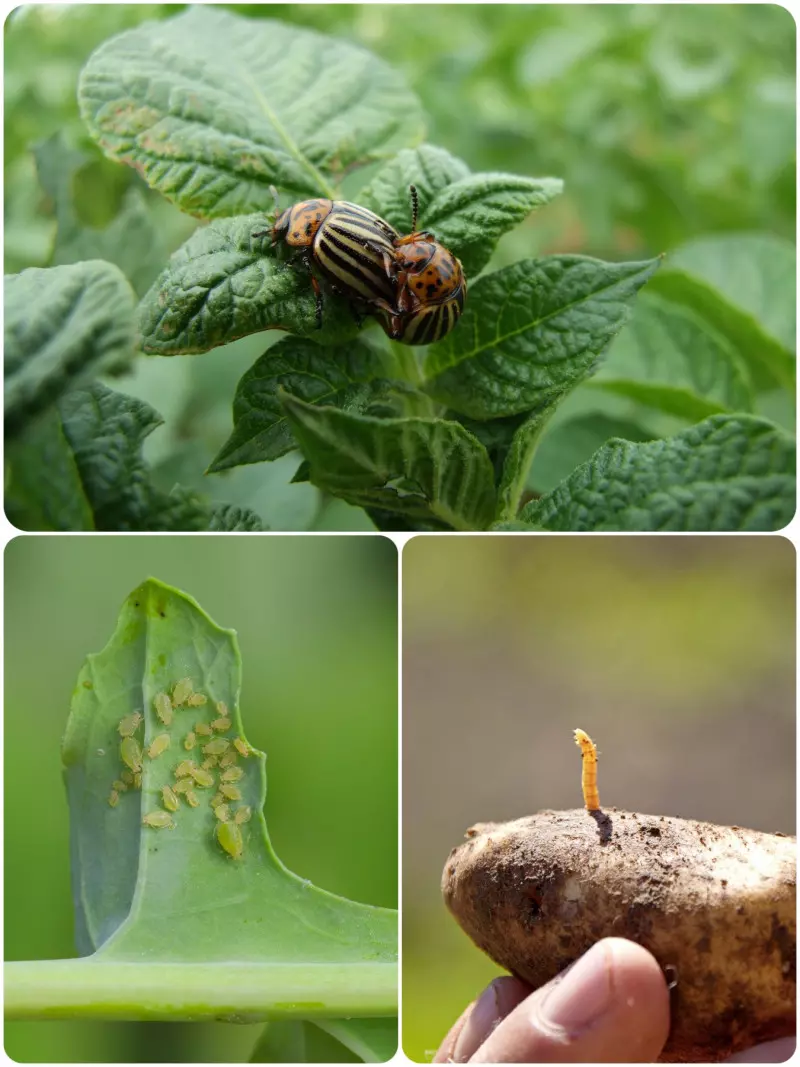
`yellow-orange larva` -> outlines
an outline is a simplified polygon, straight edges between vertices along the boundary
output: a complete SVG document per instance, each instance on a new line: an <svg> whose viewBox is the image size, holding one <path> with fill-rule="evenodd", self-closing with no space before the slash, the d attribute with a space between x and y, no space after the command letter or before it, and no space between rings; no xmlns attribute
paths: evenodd
<svg viewBox="0 0 800 1067"><path fill-rule="evenodd" d="M586 809L590 811L600 811L599 795L597 787L597 749L589 736L582 729L575 729L574 734L576 744L580 747L582 756L582 789Z"/></svg>

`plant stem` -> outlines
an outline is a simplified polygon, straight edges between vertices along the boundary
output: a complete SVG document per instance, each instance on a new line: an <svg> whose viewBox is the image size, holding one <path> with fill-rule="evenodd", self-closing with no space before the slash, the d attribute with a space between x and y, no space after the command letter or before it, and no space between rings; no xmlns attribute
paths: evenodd
<svg viewBox="0 0 800 1067"><path fill-rule="evenodd" d="M12 1020L85 1018L127 1020L212 1020L254 1022L268 1019L383 1016L396 1014L397 967L388 963L343 964L201 963L100 962L89 956L83 959L5 963L5 1017Z"/></svg>

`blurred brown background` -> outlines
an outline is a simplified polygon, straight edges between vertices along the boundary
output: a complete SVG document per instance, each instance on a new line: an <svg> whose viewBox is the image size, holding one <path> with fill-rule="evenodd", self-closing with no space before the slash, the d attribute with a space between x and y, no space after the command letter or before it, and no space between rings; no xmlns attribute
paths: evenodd
<svg viewBox="0 0 800 1067"><path fill-rule="evenodd" d="M792 543L776 537L540 537L416 537L404 549L403 690L403 1047L412 1060L429 1060L449 1025L498 969L462 934L440 901L439 882L447 854L473 822L515 818L541 809L582 807L580 757L571 732L580 725L598 745L600 803L640 812L674 815L771 831L795 833L795 555Z"/></svg>

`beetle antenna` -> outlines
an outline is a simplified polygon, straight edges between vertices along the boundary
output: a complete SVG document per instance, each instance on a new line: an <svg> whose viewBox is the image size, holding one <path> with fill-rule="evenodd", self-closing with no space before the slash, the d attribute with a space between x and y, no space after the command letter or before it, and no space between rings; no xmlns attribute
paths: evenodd
<svg viewBox="0 0 800 1067"><path fill-rule="evenodd" d="M415 185L411 184L409 187L411 196L412 206L412 232L417 232L418 212L419 207L418 200L418 193Z"/></svg>

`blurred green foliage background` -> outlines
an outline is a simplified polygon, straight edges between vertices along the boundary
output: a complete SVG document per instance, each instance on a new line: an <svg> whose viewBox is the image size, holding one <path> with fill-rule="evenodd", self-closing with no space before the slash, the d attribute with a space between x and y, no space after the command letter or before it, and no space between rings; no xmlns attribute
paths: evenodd
<svg viewBox="0 0 800 1067"><path fill-rule="evenodd" d="M92 537L18 538L6 547L5 565L5 957L10 960L74 957L73 920L69 878L68 811L61 777L60 744L77 675L87 653L99 651L111 637L122 601L145 578L152 575L191 594L218 624L237 630L243 661L242 714L249 741L268 754L266 819L276 852L290 870L324 888L365 903L397 907L397 553L392 541L378 537ZM247 1060L261 1026L206 1024L46 1022L7 1024L4 1049L13 1059L26 1062L207 1062Z"/></svg>
<svg viewBox="0 0 800 1067"><path fill-rule="evenodd" d="M359 42L403 72L430 116L428 139L462 157L473 170L498 170L565 179L565 194L501 241L489 269L540 253L581 252L613 260L643 258L669 251L698 235L731 231L764 231L792 242L795 228L795 25L789 12L776 5L339 5L232 5L248 18L273 17ZM133 170L107 161L87 138L76 109L78 73L91 51L108 37L142 21L176 14L180 5L31 5L15 9L5 25L5 270L50 264L57 216L64 222L54 261L69 261L78 246L84 259L94 231L114 220L139 243L127 271L141 293L196 225L143 185ZM321 499L314 486L288 484L297 466L297 455L208 477L202 473L230 432L232 398L237 380L266 347L262 334L190 359L143 358L112 386L151 403L167 420L144 448L160 486L168 491L176 480L217 500L253 507L272 529L363 529L370 525L362 511ZM625 417L630 439L679 430L612 398L578 392L573 413L583 411L582 400L618 431ZM577 463L596 441L575 443L574 424L567 435L551 436L560 451L571 447ZM566 472L545 452L538 480L550 469L556 482ZM785 397L772 417L791 424ZM32 147L36 144L46 191L37 177Z"/></svg>
<svg viewBox="0 0 800 1067"><path fill-rule="evenodd" d="M794 834L796 805L795 632L795 550L782 538L660 537L415 538L403 552L403 1048L415 1062L429 1061L451 1024L499 969L462 933L442 902L439 886L447 855L473 823L517 818L540 810L582 808L580 755L571 733L578 726L599 746L599 794L604 806Z"/></svg>

